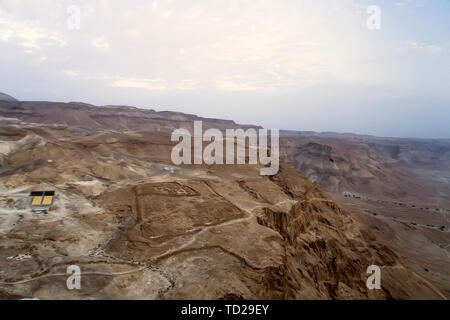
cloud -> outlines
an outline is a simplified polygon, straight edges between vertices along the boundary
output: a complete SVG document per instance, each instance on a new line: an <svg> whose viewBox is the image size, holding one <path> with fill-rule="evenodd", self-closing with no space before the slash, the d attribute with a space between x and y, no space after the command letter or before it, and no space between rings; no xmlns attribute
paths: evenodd
<svg viewBox="0 0 450 320"><path fill-rule="evenodd" d="M197 81L188 79L187 79L179 81L176 85L175 88L175 89L180 90L194 90L198 88L199 84Z"/></svg>
<svg viewBox="0 0 450 320"><path fill-rule="evenodd" d="M411 40L406 42L406 48L414 51L426 53L432 55L438 55L442 53L443 51L442 47L438 45L434 44L427 44L419 43Z"/></svg>
<svg viewBox="0 0 450 320"><path fill-rule="evenodd" d="M103 49L108 49L110 48L110 44L106 38L107 37L101 36L103 37L96 38L91 41L92 45L96 48Z"/></svg>
<svg viewBox="0 0 450 320"><path fill-rule="evenodd" d="M71 70L63 70L63 74L70 78L74 78L78 77L80 73L79 71Z"/></svg>
<svg viewBox="0 0 450 320"><path fill-rule="evenodd" d="M339 79L346 82L365 82L374 80L366 77L362 78L348 71L356 68L354 58L364 50L366 40L361 34L367 35L363 19L359 15L358 6L352 1L311 2L302 0L281 5L276 1L265 0L238 2L199 2L187 0L183 2L131 0L127 2L116 2L79 0L82 18L80 30L66 30L67 9L61 2L58 7L52 7L48 2L33 7L34 15L41 18L28 32L44 35L47 40L61 39L66 45L66 50L50 52L46 54L58 70L79 70L86 77L90 74L101 73L119 77L125 73L130 85L143 88L162 87L160 80L157 85L144 80L154 80L153 74L165 73L165 88L172 90L274 91L279 90L291 90L322 84ZM24 11L16 2L4 0L15 9L16 20L24 22L20 18ZM36 36L27 37L26 43L31 47L41 45L44 41ZM350 39L362 40L357 47ZM366 67L362 65L359 70L363 74ZM108 57L101 52L112 52ZM48 30L55 30L48 34Z"/></svg>
<svg viewBox="0 0 450 320"><path fill-rule="evenodd" d="M153 79L137 78L120 78L113 81L109 86L116 88L133 88L151 90L167 90L167 83L163 78L158 77Z"/></svg>
<svg viewBox="0 0 450 320"><path fill-rule="evenodd" d="M261 86L258 85L255 80L248 76L242 75L237 75L233 76L227 76L219 78L216 83L217 87L222 90L229 91L254 91L261 90Z"/></svg>
<svg viewBox="0 0 450 320"><path fill-rule="evenodd" d="M41 22L34 20L23 20L6 16L0 10L0 41L6 42L17 41L23 47L30 49L40 49L46 46L52 47L53 46L61 47L66 45L66 41L62 37L61 33L50 30L41 26Z"/></svg>

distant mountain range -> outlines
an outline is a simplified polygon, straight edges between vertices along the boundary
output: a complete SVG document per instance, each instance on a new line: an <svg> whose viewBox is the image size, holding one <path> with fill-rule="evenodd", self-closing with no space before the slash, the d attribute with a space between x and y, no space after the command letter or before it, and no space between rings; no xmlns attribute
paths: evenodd
<svg viewBox="0 0 450 320"><path fill-rule="evenodd" d="M365 196L391 200L414 201L429 205L439 202L450 207L450 140L401 139L397 138L385 138L347 133L343 134L329 132L323 133L281 130L281 156L283 160L293 163L299 173L306 177L323 189L331 193L342 194L346 192L357 193ZM107 106L99 107L89 104L78 102L63 103L53 102L18 101L6 94L1 94L0 107L0 117L12 118L27 122L46 124L58 124L83 130L87 133L99 130L128 131L141 131L169 133L178 128L193 130L193 121L202 120L204 129L217 128L221 130L239 128L260 128L253 125L242 125L230 120L205 118L194 115L168 111L157 112L151 109L141 109L129 106Z"/></svg>

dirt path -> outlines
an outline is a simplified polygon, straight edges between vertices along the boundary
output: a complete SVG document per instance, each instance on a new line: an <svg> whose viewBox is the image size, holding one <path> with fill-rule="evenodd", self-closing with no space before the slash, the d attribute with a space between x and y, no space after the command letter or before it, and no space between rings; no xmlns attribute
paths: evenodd
<svg viewBox="0 0 450 320"><path fill-rule="evenodd" d="M147 268L145 267L141 267L134 270L119 272L83 272L82 271L81 276L99 276L97 275L106 276L119 276L131 274L143 271ZM24 284L30 282L35 281L46 278L57 277L68 277L71 275L67 273L59 273L57 274L50 274L44 275L29 279L13 282L0 282L0 285L15 285Z"/></svg>
<svg viewBox="0 0 450 320"><path fill-rule="evenodd" d="M410 225L424 228L429 229L440 232L449 233L450 233L450 230L441 230L439 227L426 225L424 224L413 222L388 216L373 212L370 212L366 210L361 210L360 212L364 214L375 218L379 218L393 221L399 223L404 223Z"/></svg>

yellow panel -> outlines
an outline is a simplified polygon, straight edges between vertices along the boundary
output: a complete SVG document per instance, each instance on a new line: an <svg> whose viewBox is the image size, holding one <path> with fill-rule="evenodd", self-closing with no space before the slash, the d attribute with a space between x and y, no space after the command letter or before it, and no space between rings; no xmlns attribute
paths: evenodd
<svg viewBox="0 0 450 320"><path fill-rule="evenodd" d="M33 198L33 200L32 205L35 206L41 205L41 203L43 199L43 197L41 196L37 196Z"/></svg>
<svg viewBox="0 0 450 320"><path fill-rule="evenodd" d="M45 196L43 200L42 206L43 205L51 205L53 200L53 196Z"/></svg>

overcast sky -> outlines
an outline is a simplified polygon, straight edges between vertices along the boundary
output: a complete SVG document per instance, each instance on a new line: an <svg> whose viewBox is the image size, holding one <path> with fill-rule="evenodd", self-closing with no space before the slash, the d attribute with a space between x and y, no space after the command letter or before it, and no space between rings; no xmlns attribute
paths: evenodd
<svg viewBox="0 0 450 320"><path fill-rule="evenodd" d="M112 0L0 0L0 90L22 100L81 101L100 105L120 104L198 114L202 116L232 119L241 123L259 124L271 128L364 133L382 136L450 138L450 0L388 0L384 1L332 0L253 0L240 1L230 0L130 0L126 1ZM366 22L371 15L366 9L371 5L377 5L381 11L380 29L369 29ZM71 4L81 8L80 29L74 29L74 11L67 12Z"/></svg>

